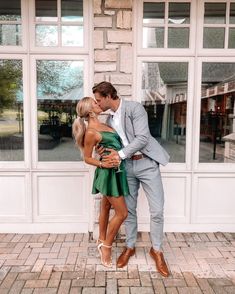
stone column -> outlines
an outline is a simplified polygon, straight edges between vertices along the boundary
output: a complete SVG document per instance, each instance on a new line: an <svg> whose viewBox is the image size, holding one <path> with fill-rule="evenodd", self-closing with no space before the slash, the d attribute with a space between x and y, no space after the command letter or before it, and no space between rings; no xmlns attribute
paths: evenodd
<svg viewBox="0 0 235 294"><path fill-rule="evenodd" d="M96 84L102 81L107 81L113 84L122 98L131 100L132 88L133 48L132 45L133 36L132 27L132 0L93 0L94 24L94 33L93 37L94 53L94 82ZM95 198L94 221L94 228L93 235L96 239L98 235L98 219L101 195L97 195Z"/></svg>

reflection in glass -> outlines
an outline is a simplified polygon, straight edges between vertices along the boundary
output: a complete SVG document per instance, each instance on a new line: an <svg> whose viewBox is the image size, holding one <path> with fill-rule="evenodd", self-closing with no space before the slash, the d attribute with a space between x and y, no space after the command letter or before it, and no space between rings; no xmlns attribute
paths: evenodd
<svg viewBox="0 0 235 294"><path fill-rule="evenodd" d="M163 48L164 46L164 27L154 28L144 27L143 30L143 48Z"/></svg>
<svg viewBox="0 0 235 294"><path fill-rule="evenodd" d="M20 21L21 19L21 0L13 0L9 1L0 1L0 21Z"/></svg>
<svg viewBox="0 0 235 294"><path fill-rule="evenodd" d="M3 46L9 46L22 45L22 38L21 25L1 25L0 23L0 45Z"/></svg>
<svg viewBox="0 0 235 294"><path fill-rule="evenodd" d="M22 60L0 60L0 161L24 161L24 139L23 116L23 107L22 74Z"/></svg>
<svg viewBox="0 0 235 294"><path fill-rule="evenodd" d="M204 22L206 24L225 24L226 18L226 3L216 3L212 2L214 3L205 3Z"/></svg>
<svg viewBox="0 0 235 294"><path fill-rule="evenodd" d="M151 3L145 2L143 8L143 24L150 24L154 25L159 24L164 24L165 10L165 3Z"/></svg>
<svg viewBox="0 0 235 294"><path fill-rule="evenodd" d="M57 21L57 0L44 1L40 0L35 0L36 18L37 21Z"/></svg>
<svg viewBox="0 0 235 294"><path fill-rule="evenodd" d="M168 48L189 48L189 28L169 28L168 31Z"/></svg>
<svg viewBox="0 0 235 294"><path fill-rule="evenodd" d="M76 115L75 107L78 100L83 97L83 75L84 65L82 61L50 60L37 60L37 90L38 112L38 147L39 145L38 157L39 161L76 161L81 160L79 153L75 147L72 137L72 123Z"/></svg>
<svg viewBox="0 0 235 294"><path fill-rule="evenodd" d="M200 145L199 162L235 162L235 105L234 101L235 95L235 63L208 63L204 62L202 66L201 115L200 130Z"/></svg>
<svg viewBox="0 0 235 294"><path fill-rule="evenodd" d="M36 25L36 46L57 46L58 44L58 35L57 30L58 30L57 26L47 25Z"/></svg>
<svg viewBox="0 0 235 294"><path fill-rule="evenodd" d="M230 28L229 31L229 39L228 48L235 48L235 28Z"/></svg>
<svg viewBox="0 0 235 294"><path fill-rule="evenodd" d="M61 3L61 11L62 21L83 21L83 0L62 0Z"/></svg>
<svg viewBox="0 0 235 294"><path fill-rule="evenodd" d="M164 146L171 156L171 162L185 162L186 117L187 107L188 70L188 63L182 62L142 62L142 103L148 113L149 125L151 134Z"/></svg>
<svg viewBox="0 0 235 294"><path fill-rule="evenodd" d="M229 19L230 24L235 24L235 3L230 3L230 21Z"/></svg>
<svg viewBox="0 0 235 294"><path fill-rule="evenodd" d="M169 15L168 22L174 24L186 24L190 23L190 3L176 3L170 2L169 5Z"/></svg>
<svg viewBox="0 0 235 294"><path fill-rule="evenodd" d="M205 26L203 36L203 48L224 48L224 43L225 29L223 28L206 28Z"/></svg>
<svg viewBox="0 0 235 294"><path fill-rule="evenodd" d="M83 27L81 26L62 26L62 46L77 46L82 47L83 45Z"/></svg>

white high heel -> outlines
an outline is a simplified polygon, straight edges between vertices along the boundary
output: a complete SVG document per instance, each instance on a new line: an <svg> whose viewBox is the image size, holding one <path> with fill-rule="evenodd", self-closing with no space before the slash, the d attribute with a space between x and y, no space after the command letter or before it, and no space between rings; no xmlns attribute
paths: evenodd
<svg viewBox="0 0 235 294"><path fill-rule="evenodd" d="M100 252L101 263L103 266L111 268L109 267L112 267L112 258L111 261L109 263L103 260L103 254L101 248L101 247L112 248L112 246L110 245L106 245L102 243L100 243L97 248L98 248L99 254Z"/></svg>

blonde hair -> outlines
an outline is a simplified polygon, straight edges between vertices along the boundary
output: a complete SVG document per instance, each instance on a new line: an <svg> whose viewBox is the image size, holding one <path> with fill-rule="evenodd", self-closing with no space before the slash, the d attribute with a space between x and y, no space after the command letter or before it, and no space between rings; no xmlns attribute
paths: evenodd
<svg viewBox="0 0 235 294"><path fill-rule="evenodd" d="M85 121L87 121L89 117L89 113L91 112L92 107L92 103L94 100L93 98L89 97L84 97L77 103L76 107L76 111L78 116L74 121L72 126L72 130L75 141L76 146L78 146L83 153L84 145L84 141L86 129L86 125Z"/></svg>

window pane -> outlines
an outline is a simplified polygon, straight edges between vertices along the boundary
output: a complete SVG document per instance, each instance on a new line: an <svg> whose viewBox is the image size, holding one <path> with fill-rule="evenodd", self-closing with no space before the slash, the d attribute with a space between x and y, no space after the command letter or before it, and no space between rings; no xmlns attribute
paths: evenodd
<svg viewBox="0 0 235 294"><path fill-rule="evenodd" d="M199 162L235 162L235 106L234 102L235 92L235 78L234 74L235 70L235 63L203 63L202 70L202 82L201 105L200 141L200 155Z"/></svg>
<svg viewBox="0 0 235 294"><path fill-rule="evenodd" d="M0 22L1 20L6 21L17 21L21 20L21 0L13 0L9 1L0 1Z"/></svg>
<svg viewBox="0 0 235 294"><path fill-rule="evenodd" d="M225 30L224 28L204 28L203 41L203 48L224 48L224 44Z"/></svg>
<svg viewBox="0 0 235 294"><path fill-rule="evenodd" d="M37 0L35 1L36 13L36 20L39 21L56 21L57 19L57 0L49 0L51 1L45 0Z"/></svg>
<svg viewBox="0 0 235 294"><path fill-rule="evenodd" d="M148 113L149 125L151 134L164 146L171 156L171 162L185 162L185 149L186 127L187 94L188 82L188 64L184 62L142 62L142 103Z"/></svg>
<svg viewBox="0 0 235 294"><path fill-rule="evenodd" d="M57 46L58 44L58 30L57 26L43 25L36 25L36 46Z"/></svg>
<svg viewBox="0 0 235 294"><path fill-rule="evenodd" d="M173 2L169 3L169 17L168 22L174 24L186 24L190 23L190 3L171 3Z"/></svg>
<svg viewBox="0 0 235 294"><path fill-rule="evenodd" d="M38 150L39 161L76 161L81 160L78 150L74 147L74 142L72 138L72 123L75 117L76 117L75 108L77 100L83 97L83 77L84 65L82 61L37 60L37 90L38 112L38 140L39 152Z"/></svg>
<svg viewBox="0 0 235 294"><path fill-rule="evenodd" d="M235 28L230 28L229 31L229 39L228 48L235 48Z"/></svg>
<svg viewBox="0 0 235 294"><path fill-rule="evenodd" d="M62 20L65 21L83 21L83 0L62 0L61 3L61 10Z"/></svg>
<svg viewBox="0 0 235 294"><path fill-rule="evenodd" d="M235 3L231 3L230 6L230 24L235 24Z"/></svg>
<svg viewBox="0 0 235 294"><path fill-rule="evenodd" d="M157 28L149 28L145 27L144 29L143 27L143 48L163 48L164 46L164 29L163 27Z"/></svg>
<svg viewBox="0 0 235 294"><path fill-rule="evenodd" d="M165 3L150 3L146 2L144 3L143 12L143 23L146 24L164 24L165 10Z"/></svg>
<svg viewBox="0 0 235 294"><path fill-rule="evenodd" d="M21 25L0 25L0 45L5 46L11 46L18 45L22 45L22 36Z"/></svg>
<svg viewBox="0 0 235 294"><path fill-rule="evenodd" d="M23 116L23 111L22 70L22 60L0 60L0 161L24 161L24 139Z"/></svg>
<svg viewBox="0 0 235 294"><path fill-rule="evenodd" d="M82 47L83 45L83 27L81 26L62 26L62 45L65 46L77 46Z"/></svg>
<svg viewBox="0 0 235 294"><path fill-rule="evenodd" d="M226 3L205 3L204 24L225 24L226 18Z"/></svg>
<svg viewBox="0 0 235 294"><path fill-rule="evenodd" d="M168 31L168 48L189 48L189 28L169 28Z"/></svg>

